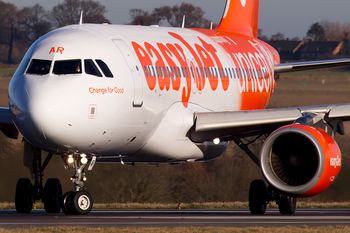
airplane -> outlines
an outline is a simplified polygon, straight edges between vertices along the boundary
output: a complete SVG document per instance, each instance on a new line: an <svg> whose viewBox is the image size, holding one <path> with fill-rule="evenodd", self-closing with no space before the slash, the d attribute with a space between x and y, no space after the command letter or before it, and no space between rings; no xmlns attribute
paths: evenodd
<svg viewBox="0 0 350 233"><path fill-rule="evenodd" d="M201 162L214 159L225 153L228 141L233 141L256 163L264 178L252 180L249 191L249 209L252 214L265 214L267 202L276 201L281 214L294 214L296 206L296 199L314 196L322 192L334 182L340 170L342 162L341 152L334 138L336 133L344 135L343 122L350 120L350 104L344 104L274 109L265 109L274 91L281 73L350 65L350 59L343 59L281 64L278 52L266 43L257 39L259 8L259 0L227 0L221 21L216 29L199 29L146 26L95 24L79 24L62 27L39 38L28 50L12 78L8 88L9 108L0 108L0 129L7 137L15 139L22 133L24 140L24 162L31 172L33 181L28 178L20 178L16 184L15 205L18 213L30 213L36 200L43 200L46 213L58 213L62 210L65 214L89 214L93 205L93 198L84 188L85 170L91 170L98 162L112 162L126 164L144 163L155 164L167 163L172 164ZM62 195L61 182L55 178L47 179L43 186L43 172L53 155L61 156L65 167L75 170L71 179L75 189ZM242 140L249 137L264 138L259 155L255 155ZM48 153L45 160L41 162L41 150Z"/></svg>

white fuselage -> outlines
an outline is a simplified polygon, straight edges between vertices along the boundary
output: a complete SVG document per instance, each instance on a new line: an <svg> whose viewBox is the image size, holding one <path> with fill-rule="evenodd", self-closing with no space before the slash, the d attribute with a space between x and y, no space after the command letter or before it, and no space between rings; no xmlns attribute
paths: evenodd
<svg viewBox="0 0 350 233"><path fill-rule="evenodd" d="M265 54L266 64L250 68L261 69L267 78L260 82L248 77L248 70L239 62L238 54L229 56L222 45L233 46L237 42L220 37L210 37L198 31L187 29L133 26L87 25L68 26L54 31L42 37L31 46L14 76L9 87L10 106L16 126L27 140L34 145L48 152L63 155L76 152L102 156L127 156L130 161L149 162L191 161L210 159L221 155L226 147L226 142L215 146L211 141L197 146L185 136L194 123L193 113L209 111L235 111L243 109L242 104L242 94L262 94L263 99L260 109L265 107L273 90L273 74L266 65L273 59ZM69 61L68 68L72 61L80 61L79 71L74 72L61 70L56 65L56 61ZM47 71L36 71L32 66L43 63L47 65ZM212 65L205 73L198 62L205 63L205 59ZM100 60L107 65L113 77L107 77ZM215 55L204 46L211 46L216 50ZM251 45L252 49L262 56L263 52ZM209 152L209 147L217 148L218 153ZM241 39L247 48L251 42ZM214 56L220 57L220 66ZM201 79L201 74L207 73L207 77ZM209 77L209 71L216 77ZM90 67L92 61L94 69ZM234 73L236 68L237 79Z"/></svg>

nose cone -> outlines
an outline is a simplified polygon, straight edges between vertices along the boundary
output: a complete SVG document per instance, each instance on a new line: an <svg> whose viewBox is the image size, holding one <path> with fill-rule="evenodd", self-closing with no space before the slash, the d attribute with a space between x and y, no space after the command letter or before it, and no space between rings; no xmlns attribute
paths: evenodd
<svg viewBox="0 0 350 233"><path fill-rule="evenodd" d="M26 139L30 139L31 143L37 146L39 146L38 142L43 141L43 137L40 125L35 118L34 115L37 115L35 108L37 100L41 98L42 94L43 85L39 84L42 83L37 79L30 79L24 75L20 75L12 78L9 88L9 95L10 109L11 109L14 122L19 130Z"/></svg>
<svg viewBox="0 0 350 233"><path fill-rule="evenodd" d="M56 89L62 92L62 88L50 85L50 78L37 76L27 76L24 75L13 78L16 80L11 81L9 93L10 103L10 107L13 114L14 121L17 127L25 138L34 145L44 150L56 152L59 147L61 150L65 142L70 140L67 130L59 127L59 121L70 116L68 113L71 108L72 104L69 104L69 97L65 96L61 93L57 93ZM70 145L65 146L70 147Z"/></svg>

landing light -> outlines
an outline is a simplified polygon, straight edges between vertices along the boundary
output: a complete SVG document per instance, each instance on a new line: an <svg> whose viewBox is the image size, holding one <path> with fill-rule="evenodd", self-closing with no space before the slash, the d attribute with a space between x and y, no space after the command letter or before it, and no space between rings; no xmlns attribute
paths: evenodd
<svg viewBox="0 0 350 233"><path fill-rule="evenodd" d="M83 157L82 159L81 157L81 162L82 164L86 164L88 161L89 160L85 157Z"/></svg>
<svg viewBox="0 0 350 233"><path fill-rule="evenodd" d="M68 163L71 164L75 161L74 160L73 155L69 155L68 158Z"/></svg>
<svg viewBox="0 0 350 233"><path fill-rule="evenodd" d="M213 142L216 146L217 145L220 143L220 138L215 138L214 140L213 138Z"/></svg>

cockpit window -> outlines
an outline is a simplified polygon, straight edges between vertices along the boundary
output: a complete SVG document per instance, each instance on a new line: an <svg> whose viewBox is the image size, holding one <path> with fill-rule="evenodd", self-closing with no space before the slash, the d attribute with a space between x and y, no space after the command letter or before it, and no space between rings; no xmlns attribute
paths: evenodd
<svg viewBox="0 0 350 233"><path fill-rule="evenodd" d="M75 60L61 60L55 61L54 67L53 69L53 73L57 75L68 74L77 74L82 73L81 66L81 60L79 59Z"/></svg>
<svg viewBox="0 0 350 233"><path fill-rule="evenodd" d="M89 59L85 59L84 62L85 68L85 72L86 74L93 75L98 77L102 77L102 75L94 63L93 60Z"/></svg>
<svg viewBox="0 0 350 233"><path fill-rule="evenodd" d="M32 74L45 75L49 73L52 60L46 60L32 59L32 60L26 73L28 74Z"/></svg>
<svg viewBox="0 0 350 233"><path fill-rule="evenodd" d="M114 78L113 77L113 75L105 62L101 60L97 59L94 61L96 61L102 71L106 77Z"/></svg>

